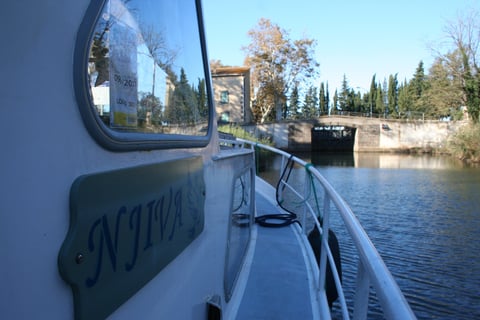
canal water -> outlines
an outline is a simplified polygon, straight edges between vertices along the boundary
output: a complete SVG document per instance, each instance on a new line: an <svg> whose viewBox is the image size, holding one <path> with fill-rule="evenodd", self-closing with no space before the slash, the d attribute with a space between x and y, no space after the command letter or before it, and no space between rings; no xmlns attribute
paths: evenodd
<svg viewBox="0 0 480 320"><path fill-rule="evenodd" d="M402 290L418 319L480 319L480 168L468 166L449 157L384 154L348 153L344 154L302 154L298 156L311 163L324 175L348 203L357 216ZM339 219L332 218L332 227L340 240L344 273L343 278L347 299L352 299L355 276L353 272L354 259L347 258L351 245L339 225ZM371 302L372 306L368 319L383 319L382 313L372 292ZM333 313L335 318L342 318L337 307Z"/></svg>

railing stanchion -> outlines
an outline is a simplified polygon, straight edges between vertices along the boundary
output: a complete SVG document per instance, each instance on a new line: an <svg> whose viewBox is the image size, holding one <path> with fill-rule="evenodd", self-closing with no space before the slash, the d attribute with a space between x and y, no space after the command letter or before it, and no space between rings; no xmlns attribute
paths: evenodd
<svg viewBox="0 0 480 320"><path fill-rule="evenodd" d="M330 184L319 172L304 161L283 151L266 145L255 144L260 148L273 152L281 156L280 178L287 165L286 159L306 168L306 174L311 176L304 179L315 179L315 181L305 181L303 196L300 190L295 189L294 185L284 181L279 181L279 188L287 188L302 202L304 209L302 223L305 234L309 232L306 227L307 213L311 214L321 234L321 250L319 267L318 290L321 295L325 294L326 268L329 260L332 269L336 269L331 251L328 246L328 236L330 212L330 202L334 205L343 222L343 226L351 237L359 258L357 270L353 315L353 319L366 319L367 315L370 290L371 285L375 290L376 296L383 310L384 316L389 319L417 319L414 314L396 282L363 228L351 209ZM343 290L338 290L343 318L349 320L349 313L346 303ZM323 212L319 212L320 210L314 183L318 183L324 189ZM252 145L254 143L241 139L237 139L239 143L221 140L222 145L246 147L245 143ZM307 200L311 191L314 196L315 204L314 210ZM335 272L334 280L338 288L342 286L338 273ZM283 194L279 191L279 202L283 202Z"/></svg>
<svg viewBox="0 0 480 320"><path fill-rule="evenodd" d="M307 220L308 208L308 203L307 203L309 192L309 184L310 180L309 179L305 179L304 182L304 188L303 199L300 200L302 200L303 214L302 220L303 232L307 235L309 230L307 230L307 226L306 224ZM309 172L305 171L305 174L308 175L308 173Z"/></svg>
<svg viewBox="0 0 480 320"><path fill-rule="evenodd" d="M330 205L329 206L330 198L326 191L324 197L324 209L323 216L319 216L321 228L320 232L321 236L321 249L319 271L319 288L321 291L325 291L326 264L327 262L327 252L326 248L328 247L328 213Z"/></svg>
<svg viewBox="0 0 480 320"><path fill-rule="evenodd" d="M368 305L370 286L369 276L365 269L361 260L359 260L358 263L356 281L354 306L353 319L355 320L366 319L367 317Z"/></svg>

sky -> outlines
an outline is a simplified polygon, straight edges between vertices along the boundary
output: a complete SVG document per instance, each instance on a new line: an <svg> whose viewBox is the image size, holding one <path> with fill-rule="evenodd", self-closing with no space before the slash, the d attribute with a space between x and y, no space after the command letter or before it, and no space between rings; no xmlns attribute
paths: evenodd
<svg viewBox="0 0 480 320"><path fill-rule="evenodd" d="M382 0L329 0L296 0L292 1L276 0L244 0L240 1L222 0L202 0L209 59L219 60L225 65L242 67L245 55L242 49L252 41L247 34L249 30L255 28L260 18L267 18L288 32L292 40L308 38L316 40L315 57L320 66L320 74L318 82L328 83L331 97L336 89L340 89L344 74L350 88L362 92L368 91L374 73L377 81L381 83L391 75L397 74L398 82L411 79L420 61L423 61L426 73L434 60L434 52L430 49L445 39L445 29L449 23L458 21L458 17L472 10L480 11L480 0L404 0L400 1Z"/></svg>

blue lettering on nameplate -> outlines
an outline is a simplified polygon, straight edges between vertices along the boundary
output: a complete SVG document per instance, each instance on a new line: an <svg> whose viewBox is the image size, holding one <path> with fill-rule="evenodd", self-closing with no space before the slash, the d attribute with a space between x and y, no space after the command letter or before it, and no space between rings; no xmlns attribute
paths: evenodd
<svg viewBox="0 0 480 320"><path fill-rule="evenodd" d="M110 314L146 284L187 247L204 229L204 219L205 186L203 172L203 163L201 157L194 157L162 163L81 176L76 179L71 188L70 195L70 226L58 257L58 265L61 276L72 288L74 299L75 319L102 319Z"/></svg>

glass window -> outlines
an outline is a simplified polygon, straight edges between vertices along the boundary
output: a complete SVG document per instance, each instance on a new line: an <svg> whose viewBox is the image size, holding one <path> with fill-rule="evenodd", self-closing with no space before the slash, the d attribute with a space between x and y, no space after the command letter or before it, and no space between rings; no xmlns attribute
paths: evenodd
<svg viewBox="0 0 480 320"><path fill-rule="evenodd" d="M93 113L102 130L119 142L137 140L146 141L167 140L202 141L206 144L210 129L209 83L205 66L201 40L203 36L201 24L197 19L197 4L192 0L170 1L140 0L108 0L104 5L89 40L88 60L86 69Z"/></svg>
<svg viewBox="0 0 480 320"><path fill-rule="evenodd" d="M225 277L224 283L225 287L225 294L228 302L232 294L235 283L242 265L244 257L246 253L250 239L251 227L254 212L253 201L253 169L250 168L238 176L234 181L233 188L232 209L231 209L228 234Z"/></svg>
<svg viewBox="0 0 480 320"><path fill-rule="evenodd" d="M230 112L226 111L227 112L223 112L221 115L221 122L229 122L230 120Z"/></svg>
<svg viewBox="0 0 480 320"><path fill-rule="evenodd" d="M228 104L229 102L229 92L227 91L223 91L221 92L221 96L220 103L223 104Z"/></svg>

